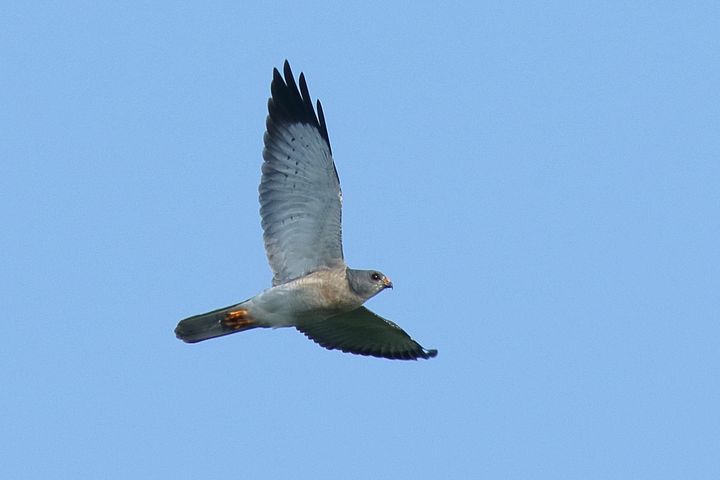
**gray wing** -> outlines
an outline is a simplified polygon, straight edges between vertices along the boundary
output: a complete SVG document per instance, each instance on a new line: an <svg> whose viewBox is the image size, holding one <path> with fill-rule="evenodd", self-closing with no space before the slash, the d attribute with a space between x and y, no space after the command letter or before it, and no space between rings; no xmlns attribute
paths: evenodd
<svg viewBox="0 0 720 480"><path fill-rule="evenodd" d="M299 90L289 65L285 60L284 81L278 70L274 68L264 140L262 178L259 186L262 223L266 253L273 273L273 285L278 285L325 267L344 266L341 237L341 194L338 177L332 157L325 121L320 102L317 103L319 118L315 113L303 73L299 78Z"/></svg>
<svg viewBox="0 0 720 480"><path fill-rule="evenodd" d="M428 359L437 356L437 350L424 348L410 337L407 333L394 323L379 316L363 306L353 311L321 320L304 321L295 327L316 343L328 349L336 349L349 353L394 359L414 360L420 358Z"/></svg>

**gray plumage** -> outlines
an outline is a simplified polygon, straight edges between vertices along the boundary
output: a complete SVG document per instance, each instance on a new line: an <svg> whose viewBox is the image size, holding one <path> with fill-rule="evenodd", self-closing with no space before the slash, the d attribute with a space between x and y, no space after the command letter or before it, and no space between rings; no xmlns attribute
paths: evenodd
<svg viewBox="0 0 720 480"><path fill-rule="evenodd" d="M345 264L342 250L341 213L342 196L337 172L333 159L322 107L318 100L316 116L303 73L299 78L298 88L287 60L284 65L284 77L274 68L264 139L262 174L259 190L260 209L266 251L273 274L272 287L243 302L182 320L175 330L176 336L186 342L193 343L258 327L294 327L323 347L351 353L394 359L434 358L438 351L425 349L398 326L363 307L363 303L384 289L393 287L391 281L379 271L350 269Z"/></svg>

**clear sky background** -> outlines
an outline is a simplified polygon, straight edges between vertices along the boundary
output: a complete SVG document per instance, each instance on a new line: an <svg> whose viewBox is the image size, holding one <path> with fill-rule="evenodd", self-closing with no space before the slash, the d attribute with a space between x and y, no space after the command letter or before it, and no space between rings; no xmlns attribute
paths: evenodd
<svg viewBox="0 0 720 480"><path fill-rule="evenodd" d="M720 8L716 2L467 2L463 5L428 2L135 3L133 2L5 2L0 11L0 301L4 318L0 351L0 477L9 479L250 478L393 478L609 479L716 478L720 475L720 138ZM349 265L384 270L396 285L369 302L369 307L397 323L439 356L431 361L395 362L323 350L294 330L253 331L191 346L176 340L172 331L180 318L241 301L271 285L262 243L257 196L270 73L286 59L307 75L311 95L322 100L344 193L344 247Z"/></svg>

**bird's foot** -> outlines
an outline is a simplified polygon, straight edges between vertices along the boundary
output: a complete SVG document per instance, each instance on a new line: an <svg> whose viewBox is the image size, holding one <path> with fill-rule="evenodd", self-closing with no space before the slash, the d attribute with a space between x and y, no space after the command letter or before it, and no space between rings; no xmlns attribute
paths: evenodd
<svg viewBox="0 0 720 480"><path fill-rule="evenodd" d="M223 325L230 328L237 330L251 326L256 322L251 316L247 309L240 309L226 313L225 317L222 321Z"/></svg>

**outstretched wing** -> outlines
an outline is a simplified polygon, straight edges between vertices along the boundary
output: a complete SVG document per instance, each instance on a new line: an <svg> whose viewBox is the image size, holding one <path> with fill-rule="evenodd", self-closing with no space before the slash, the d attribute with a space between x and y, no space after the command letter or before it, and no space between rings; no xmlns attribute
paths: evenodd
<svg viewBox="0 0 720 480"><path fill-rule="evenodd" d="M341 194L338 177L332 157L327 130L321 104L317 101L318 115L316 116L303 73L299 78L299 90L289 65L284 61L284 80L278 70L274 68L264 140L262 178L259 186L262 223L266 253L273 273L273 285L277 285L326 267L344 266L341 235Z"/></svg>
<svg viewBox="0 0 720 480"><path fill-rule="evenodd" d="M311 320L302 322L295 327L316 343L328 349L336 349L349 353L394 359L414 360L420 358L428 359L437 356L437 350L424 348L410 337L407 333L394 323L379 316L364 307L352 311L321 320Z"/></svg>

